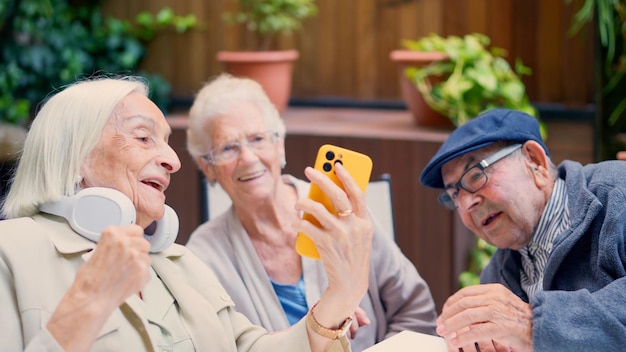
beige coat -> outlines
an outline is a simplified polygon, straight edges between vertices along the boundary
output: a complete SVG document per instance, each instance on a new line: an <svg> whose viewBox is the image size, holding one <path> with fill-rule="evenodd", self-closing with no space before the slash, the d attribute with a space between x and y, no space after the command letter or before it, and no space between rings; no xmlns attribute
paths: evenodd
<svg viewBox="0 0 626 352"><path fill-rule="evenodd" d="M7 351L35 350L40 351L62 351L45 327L47 321L72 283L79 267L91 256L90 251L95 248L95 244L74 233L63 218L41 214L34 217L0 221L0 346ZM233 302L211 271L191 253L181 246L174 245L164 252L151 255L152 267L176 300L182 322L188 331L196 351L309 351L306 327L301 322L287 334L267 335L265 330L252 324L242 315L233 310ZM125 351L141 342L136 340L150 341L145 351L157 350L147 333L147 323L136 310L137 306L128 301L110 316L93 345L91 351ZM343 339L333 345L333 350L348 351L347 341Z"/></svg>

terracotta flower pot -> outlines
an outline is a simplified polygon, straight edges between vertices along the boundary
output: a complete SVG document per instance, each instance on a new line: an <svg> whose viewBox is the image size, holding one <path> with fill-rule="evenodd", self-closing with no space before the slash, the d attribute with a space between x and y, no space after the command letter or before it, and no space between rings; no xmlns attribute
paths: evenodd
<svg viewBox="0 0 626 352"><path fill-rule="evenodd" d="M291 92L292 72L293 62L300 56L297 50L285 50L283 51L222 51L217 53L217 60L223 63L226 72L239 77L247 77L255 80L262 86L269 98L275 105L281 115L286 109Z"/></svg>
<svg viewBox="0 0 626 352"><path fill-rule="evenodd" d="M390 53L390 59L395 62L398 68L400 85L403 98L409 110L413 115L415 123L419 126L450 129L454 127L453 123L445 116L435 111L428 105L419 91L416 87L405 74L405 68L412 66L419 67L427 65L435 61L444 60L448 57L444 53L438 52L420 52L409 50L395 50ZM441 78L434 77L430 79L432 83Z"/></svg>

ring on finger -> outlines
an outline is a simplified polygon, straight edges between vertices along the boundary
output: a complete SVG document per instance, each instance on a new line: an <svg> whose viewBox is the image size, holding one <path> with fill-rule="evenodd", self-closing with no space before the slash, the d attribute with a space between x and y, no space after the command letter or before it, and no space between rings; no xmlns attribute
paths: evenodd
<svg viewBox="0 0 626 352"><path fill-rule="evenodd" d="M352 209L348 209L346 210L338 211L337 214L338 217L345 217L350 215L354 212L353 211Z"/></svg>

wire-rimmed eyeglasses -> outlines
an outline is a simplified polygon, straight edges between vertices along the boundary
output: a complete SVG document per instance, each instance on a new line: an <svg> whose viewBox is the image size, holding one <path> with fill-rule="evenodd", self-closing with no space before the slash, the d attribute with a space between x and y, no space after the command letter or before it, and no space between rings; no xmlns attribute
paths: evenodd
<svg viewBox="0 0 626 352"><path fill-rule="evenodd" d="M448 209L453 210L457 208L456 200L461 188L470 193L477 192L485 186L488 181L488 176L485 172L485 169L500 160L511 154L522 146L522 144L516 144L504 148L498 151L484 159L464 172L456 184L447 186L444 192L442 192L438 197L438 202Z"/></svg>
<svg viewBox="0 0 626 352"><path fill-rule="evenodd" d="M279 135L278 132L272 131L264 131L261 132L250 134L237 140L226 143L213 148L205 155L202 157L208 162L214 165L220 165L225 164L235 159L240 155L242 147L246 147L256 151L259 151L264 149L273 143L277 143Z"/></svg>

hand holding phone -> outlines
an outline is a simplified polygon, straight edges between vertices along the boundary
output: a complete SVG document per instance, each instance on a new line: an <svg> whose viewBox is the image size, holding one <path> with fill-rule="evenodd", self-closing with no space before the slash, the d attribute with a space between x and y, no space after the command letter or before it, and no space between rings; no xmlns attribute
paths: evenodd
<svg viewBox="0 0 626 352"><path fill-rule="evenodd" d="M372 161L367 155L337 146L327 144L320 147L315 161L314 168L322 172L326 175L337 185L343 189L342 183L335 174L334 168L335 163L341 163L350 174L362 191L365 192L370 179L372 168ZM296 241L296 250L300 255L316 259L321 259L313 241L303 233L298 233ZM331 201L317 185L312 182L308 197L313 200L323 204L328 211L334 214L338 212L334 207ZM320 226L319 222L311 214L305 213L302 217L317 226Z"/></svg>

